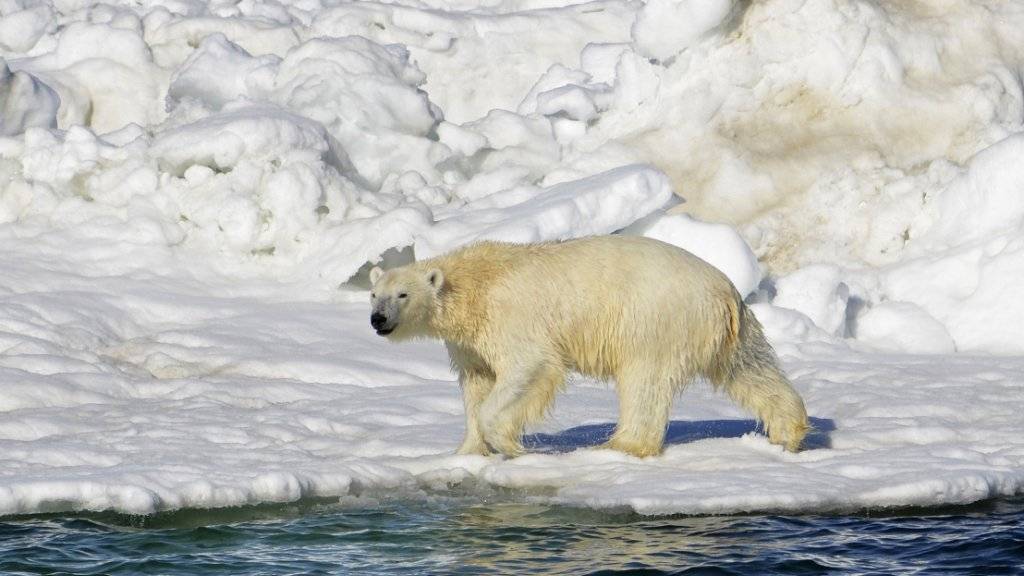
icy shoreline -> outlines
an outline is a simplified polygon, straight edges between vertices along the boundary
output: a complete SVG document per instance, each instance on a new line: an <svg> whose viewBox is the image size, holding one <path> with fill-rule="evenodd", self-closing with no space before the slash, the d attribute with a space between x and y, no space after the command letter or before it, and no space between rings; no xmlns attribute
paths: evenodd
<svg viewBox="0 0 1024 576"><path fill-rule="evenodd" d="M537 492L552 502L662 514L960 504L1023 491L1024 441L1019 439L1024 405L1024 200L1024 8L1013 2L896 3L879 0L605 0L571 5L555 0L411 0L398 3L252 0L232 3L179 0L123 5L80 0L0 1L0 514L109 509L132 513L343 496L355 487L440 489L465 482ZM392 347L369 331L363 283L369 262L402 263L478 239L542 241L613 232L649 235L686 248L723 270L752 305L820 428L812 449L793 456L771 448L739 410L698 385L678 399L665 455L643 461L583 447L615 421L615 399L605 386L580 380L533 437L539 452L511 461L451 456L462 435L462 405L442 347L435 342Z"/></svg>

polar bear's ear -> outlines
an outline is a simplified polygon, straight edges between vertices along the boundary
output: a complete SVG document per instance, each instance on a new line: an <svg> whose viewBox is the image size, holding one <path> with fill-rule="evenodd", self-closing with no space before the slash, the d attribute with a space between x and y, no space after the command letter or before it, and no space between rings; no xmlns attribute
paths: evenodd
<svg viewBox="0 0 1024 576"><path fill-rule="evenodd" d="M440 291L444 282L444 276L442 271L436 268L435 268L428 271L427 276L427 280L436 293Z"/></svg>
<svg viewBox="0 0 1024 576"><path fill-rule="evenodd" d="M369 279L371 283L375 285L380 278L384 273L384 272L380 267L376 266L372 268L369 274Z"/></svg>

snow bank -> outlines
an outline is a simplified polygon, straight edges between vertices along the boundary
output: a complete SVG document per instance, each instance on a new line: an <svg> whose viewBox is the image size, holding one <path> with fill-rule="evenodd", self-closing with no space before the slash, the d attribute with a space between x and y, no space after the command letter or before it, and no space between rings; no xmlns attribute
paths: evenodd
<svg viewBox="0 0 1024 576"><path fill-rule="evenodd" d="M672 193L664 174L645 166L628 166L582 180L556 185L546 189L520 189L507 192L498 199L488 197L463 207L458 215L438 222L416 246L417 257L424 258L442 253L475 239L497 240L522 243L565 239L589 235L609 234L625 227L662 206L670 199Z"/></svg>

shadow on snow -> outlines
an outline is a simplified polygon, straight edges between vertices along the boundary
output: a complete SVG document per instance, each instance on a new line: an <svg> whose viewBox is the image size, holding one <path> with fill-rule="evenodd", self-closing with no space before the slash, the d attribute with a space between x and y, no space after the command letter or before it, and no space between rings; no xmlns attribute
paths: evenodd
<svg viewBox="0 0 1024 576"><path fill-rule="evenodd" d="M596 446L608 440L616 427L613 422L573 427L553 434L537 433L524 436L523 441L524 446L528 451L553 453L568 452L580 448ZM753 432L763 433L763 429L756 420L725 420L679 421L669 422L664 444L669 445L684 444L710 438L738 438ZM810 417L812 429L804 441L803 449L831 448L830 433L836 429L832 419Z"/></svg>

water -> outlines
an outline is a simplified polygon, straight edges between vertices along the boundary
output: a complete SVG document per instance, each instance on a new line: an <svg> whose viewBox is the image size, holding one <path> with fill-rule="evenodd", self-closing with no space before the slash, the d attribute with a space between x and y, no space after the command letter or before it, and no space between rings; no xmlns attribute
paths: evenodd
<svg viewBox="0 0 1024 576"><path fill-rule="evenodd" d="M484 504L455 499L437 499L425 502L389 501L345 505L320 502L214 511L189 511L142 517L108 514L11 518L0 521L0 574L200 574L204 575L323 574L977 574L1024 574L1024 497L956 508L875 514L778 516L768 515L646 518L629 513L613 513L518 502Z"/></svg>

